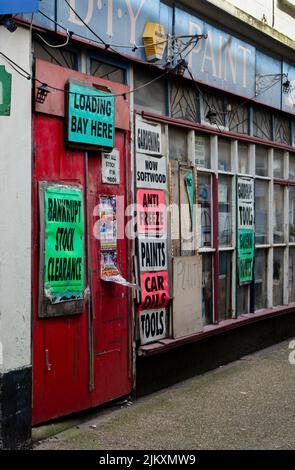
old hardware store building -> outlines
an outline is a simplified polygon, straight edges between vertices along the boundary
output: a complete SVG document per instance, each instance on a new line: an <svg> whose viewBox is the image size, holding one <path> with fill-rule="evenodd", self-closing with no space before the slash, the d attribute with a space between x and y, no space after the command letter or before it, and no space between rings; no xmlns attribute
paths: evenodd
<svg viewBox="0 0 295 470"><path fill-rule="evenodd" d="M32 423L36 424L131 394L136 384L140 393L172 381L226 362L258 347L292 334L294 330L295 268L295 65L292 49L201 0L195 12L181 2L130 0L109 2L53 1L39 2L39 12L17 16L18 29L12 33L4 32L7 57L1 56L1 62L13 76L12 94L30 93L26 79L10 68L11 59L33 76L32 141L33 168L32 181L33 266L32 279L32 346L29 335L20 328L14 332L26 347L26 359L20 360L16 350L15 360L5 362L5 341L3 347L3 382L26 391L1 429L21 418L20 433L13 442L7 433L3 447L18 445L30 436L32 395ZM133 202L140 204L135 216L136 238L132 240L114 230L127 206ZM16 39L21 37L24 50L16 61ZM31 324L28 301L26 329Z"/></svg>

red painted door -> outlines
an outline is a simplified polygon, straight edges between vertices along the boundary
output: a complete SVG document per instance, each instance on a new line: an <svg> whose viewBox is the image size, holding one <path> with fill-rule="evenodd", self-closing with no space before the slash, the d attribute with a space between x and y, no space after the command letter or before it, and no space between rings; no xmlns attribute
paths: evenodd
<svg viewBox="0 0 295 470"><path fill-rule="evenodd" d="M33 215L33 414L33 424L35 424L101 404L130 393L132 388L132 332L132 318L128 292L126 287L100 280L100 244L94 235L94 226L98 219L97 205L100 195L115 195L123 198L125 207L129 200L128 182L130 156L129 145L129 109L128 101L116 97L116 123L115 146L120 151L120 184L116 185L103 184L101 176L101 151L89 152L87 162L84 151L67 149L64 138L65 120L63 93L52 93L48 101L42 105L37 105L34 117ZM91 279L87 279L87 268L85 285L89 284L91 295L82 314L50 318L38 318L38 291L41 280L39 272L40 234L40 210L38 198L38 186L41 181L81 185L84 193L85 235L86 235L86 210L88 214L89 247L85 236L85 268L90 267ZM126 92L127 87L96 79L43 62L38 60L36 70L37 77L50 76L58 88L63 88L66 81L71 77L95 82L110 87L114 93ZM124 237L117 245L118 260L122 275L126 278L130 277L130 258L129 241ZM88 308L92 301L92 313Z"/></svg>

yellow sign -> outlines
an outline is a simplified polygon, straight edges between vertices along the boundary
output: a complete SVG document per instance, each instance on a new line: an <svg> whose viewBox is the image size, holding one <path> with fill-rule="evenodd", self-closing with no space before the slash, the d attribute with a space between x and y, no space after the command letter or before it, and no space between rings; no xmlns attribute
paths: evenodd
<svg viewBox="0 0 295 470"><path fill-rule="evenodd" d="M146 56L148 61L153 62L158 61L156 60L162 60L166 45L166 37L165 33L164 26L158 23L151 22L147 22L143 34L143 41L144 43Z"/></svg>

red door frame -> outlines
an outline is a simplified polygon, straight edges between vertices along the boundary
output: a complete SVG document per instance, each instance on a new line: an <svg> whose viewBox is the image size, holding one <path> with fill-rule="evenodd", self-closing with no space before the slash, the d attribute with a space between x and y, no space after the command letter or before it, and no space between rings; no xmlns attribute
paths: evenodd
<svg viewBox="0 0 295 470"><path fill-rule="evenodd" d="M121 185L101 185L101 160L99 151L89 153L87 170L84 150L71 150L65 146L65 95L59 91L51 91L44 104L36 103L33 122L34 136L33 181L33 377L33 424L85 409L130 394L133 382L132 358L133 354L133 321L131 297L125 287L101 281L99 276L100 270L99 241L94 238L93 227L98 218L94 215L94 208L98 203L99 194L110 195L123 195L125 199L125 206L131 202L130 185L130 151L129 102L128 97L116 97L115 136L115 147L120 148ZM42 319L38 318L38 305L40 230L38 187L40 181L56 182L82 185L86 201L86 183L88 179L88 228L90 236L90 258L93 311L93 328L89 337L88 323L87 302L83 314L58 318ZM64 91L66 82L70 79L85 81L109 88L113 94L127 93L129 87L89 76L39 60L36 63L36 78L45 83L50 75L50 84ZM126 279L131 279L130 242L126 238L118 241L118 255L119 265L123 275ZM90 356L93 352L93 387L91 387ZM87 240L85 235L85 267L87 267ZM93 343L89 351L89 339L93 334ZM85 224L87 219L84 204Z"/></svg>

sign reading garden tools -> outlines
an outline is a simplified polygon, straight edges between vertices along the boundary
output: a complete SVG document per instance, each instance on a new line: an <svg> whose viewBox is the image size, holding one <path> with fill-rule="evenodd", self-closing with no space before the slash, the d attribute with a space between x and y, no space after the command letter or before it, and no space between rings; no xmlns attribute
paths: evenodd
<svg viewBox="0 0 295 470"><path fill-rule="evenodd" d="M81 189L70 188L58 186L50 186L45 189L44 199L45 207L45 296L50 299L51 303L58 303L68 301L84 299L84 242L83 240L84 230L83 198Z"/></svg>
<svg viewBox="0 0 295 470"><path fill-rule="evenodd" d="M239 285L251 282L253 278L254 243L255 236L254 217L254 182L252 178L238 177L237 182L237 205L238 215L237 213L238 221L238 259Z"/></svg>
<svg viewBox="0 0 295 470"><path fill-rule="evenodd" d="M115 97L106 92L89 87L82 86L74 83L69 83L68 90L68 142L74 144L82 144L90 146L114 147L115 123Z"/></svg>

